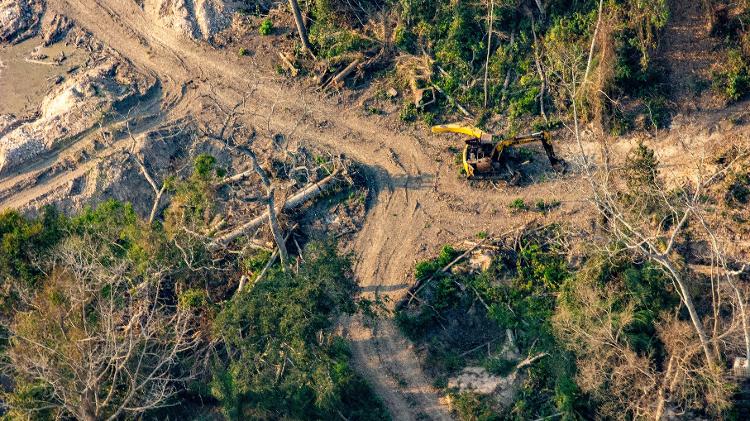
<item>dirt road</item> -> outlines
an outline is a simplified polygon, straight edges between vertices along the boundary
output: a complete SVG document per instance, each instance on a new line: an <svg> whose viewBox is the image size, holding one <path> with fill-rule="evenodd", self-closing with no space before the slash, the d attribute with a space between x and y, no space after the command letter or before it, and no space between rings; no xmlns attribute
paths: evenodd
<svg viewBox="0 0 750 421"><path fill-rule="evenodd" d="M578 200L581 195L574 176L560 178L551 173L543 174L544 180L524 188L476 189L459 178L445 138L433 138L414 128L404 129L385 117L367 116L360 110L337 104L302 87L266 75L262 67L250 59L187 40L152 21L132 0L49 0L48 9L67 15L142 71L155 75L161 84L163 101L170 105L161 107L159 117L164 123L196 113L195 100L208 92L227 104L234 104L245 92L253 91L249 99L257 104L274 104L272 119L265 115L245 115L247 124L283 132L295 129L302 141L343 153L369 167L371 196L365 225L351 246L356 255L356 274L365 294L381 293L395 300L408 288L415 260L429 256L442 244L470 237L481 231L497 234L524 223L533 217L544 219L550 216L511 213L507 205L520 195L530 200L560 200L563 204L557 213L575 214L583 205ZM390 319L382 320L372 329L356 318L347 322L346 333L352 341L356 365L384 400L396 419L450 419L447 408L439 403L439 397L430 380L421 370L415 354ZM2 206L19 206L54 185L43 183L25 196L4 198Z"/></svg>

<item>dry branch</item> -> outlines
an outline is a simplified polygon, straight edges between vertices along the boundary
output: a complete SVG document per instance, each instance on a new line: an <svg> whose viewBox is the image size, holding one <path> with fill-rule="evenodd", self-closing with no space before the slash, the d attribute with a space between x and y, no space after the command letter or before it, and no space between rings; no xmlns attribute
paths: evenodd
<svg viewBox="0 0 750 421"><path fill-rule="evenodd" d="M453 105L467 117L474 118L474 116L465 108L459 103L455 99L434 83L431 83L431 86L447 98L449 102Z"/></svg>
<svg viewBox="0 0 750 421"><path fill-rule="evenodd" d="M279 52L278 51L278 55L285 67L289 70L291 75L295 78L297 76L299 71L298 70L291 61L286 55L285 53Z"/></svg>
<svg viewBox="0 0 750 421"><path fill-rule="evenodd" d="M290 197L283 205L282 211L287 211L295 209L306 202L315 198L324 192L337 177L341 173L338 169L331 174L320 181L309 185ZM269 215L267 210L260 215L250 221L219 237L214 242L214 246L224 245L253 230L256 229L268 219Z"/></svg>
<svg viewBox="0 0 750 421"><path fill-rule="evenodd" d="M324 84L323 89L327 89L338 85L353 71L358 67L361 62L361 57L355 59L340 72L333 77L326 83Z"/></svg>
<svg viewBox="0 0 750 421"><path fill-rule="evenodd" d="M221 180L214 185L215 188L218 188L228 184L230 184L241 181L251 176L255 171L251 169L237 174L233 176L227 177Z"/></svg>

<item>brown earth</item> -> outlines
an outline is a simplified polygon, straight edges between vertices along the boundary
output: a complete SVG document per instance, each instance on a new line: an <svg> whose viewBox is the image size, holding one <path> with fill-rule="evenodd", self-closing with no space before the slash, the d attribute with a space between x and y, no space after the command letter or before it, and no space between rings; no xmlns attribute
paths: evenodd
<svg viewBox="0 0 750 421"><path fill-rule="evenodd" d="M703 2L697 1L671 0L669 4L671 16L670 21L664 32L657 54L657 59L663 62L668 72L667 79L672 98L678 110L683 112L717 110L723 108L725 104L710 91L711 75L714 66L722 60L721 46L718 40L710 35L711 25L708 18L709 14L704 9Z"/></svg>
<svg viewBox="0 0 750 421"><path fill-rule="evenodd" d="M392 306L413 282L411 272L416 260L431 256L440 245L476 235L481 230L495 236L536 219L541 222L566 220L584 226L590 219L585 183L575 169L561 177L542 165L529 176L534 180L524 187L471 185L458 176L453 155L447 150L457 139L427 135L424 128L402 126L392 115L370 116L342 95L324 96L304 85L273 76L274 51L239 58L234 48L218 49L185 39L178 33L155 23L152 16L131 0L49 0L47 10L67 16L127 61L139 72L157 79L159 90L153 99L134 107L127 115L129 129L139 140L154 127L201 115L200 99L209 94L230 108L246 95L256 111L240 117L245 124L279 133L297 133L290 141L343 154L365 165L370 192L365 225L347 247L356 254L355 271L365 295L379 294L390 297ZM356 366L385 402L396 420L451 419L430 379L424 374L409 342L401 334L390 317L379 321L372 328L357 317L344 321L344 331L351 340ZM4 208L36 205L39 200L76 180L117 153L132 146L129 136L116 137L91 160L54 170L74 153L93 143L93 134L70 141L61 149L0 178L0 205ZM738 107L697 120L674 118L676 130L651 141L664 164L683 168L730 132L740 142L747 128L724 124L728 117L745 112ZM510 212L509 203L520 196L529 202L560 200L562 206L546 215ZM560 132L559 154L573 163L576 149L564 130ZM616 143L614 150L625 152L637 139ZM593 139L585 143L586 150L599 150ZM121 118L111 125L122 124Z"/></svg>

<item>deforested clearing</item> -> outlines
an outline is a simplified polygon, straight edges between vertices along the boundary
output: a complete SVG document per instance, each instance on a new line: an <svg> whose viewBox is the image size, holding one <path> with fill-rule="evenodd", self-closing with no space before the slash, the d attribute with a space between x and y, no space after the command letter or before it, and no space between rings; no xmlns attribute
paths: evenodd
<svg viewBox="0 0 750 421"><path fill-rule="evenodd" d="M0 323L4 332L2 413L12 419L279 419L410 420L747 419L750 342L750 125L750 4L721 0L441 1L319 0L0 0Z"/></svg>

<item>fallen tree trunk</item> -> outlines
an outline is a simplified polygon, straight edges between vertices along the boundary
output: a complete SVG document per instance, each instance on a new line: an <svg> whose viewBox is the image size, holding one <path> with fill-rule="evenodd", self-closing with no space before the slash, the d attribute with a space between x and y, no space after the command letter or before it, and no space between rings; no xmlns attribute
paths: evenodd
<svg viewBox="0 0 750 421"><path fill-rule="evenodd" d="M306 202L318 196L324 192L341 172L336 169L333 173L316 183L307 186L296 193L287 200L282 207L282 211L287 211L292 210L300 206ZM266 221L270 217L267 210L260 215L244 224L225 234L215 239L214 244L217 246L226 244L251 231L256 229Z"/></svg>
<svg viewBox="0 0 750 421"><path fill-rule="evenodd" d="M225 185L230 184L241 181L251 176L255 172L254 168L232 176L224 178L218 182L214 185L215 188L219 188Z"/></svg>
<svg viewBox="0 0 750 421"><path fill-rule="evenodd" d="M324 83L323 89L327 89L331 87L335 87L341 83L342 83L345 78L353 71L357 68L361 62L361 58L356 58L340 72L331 78L331 80L325 84Z"/></svg>

